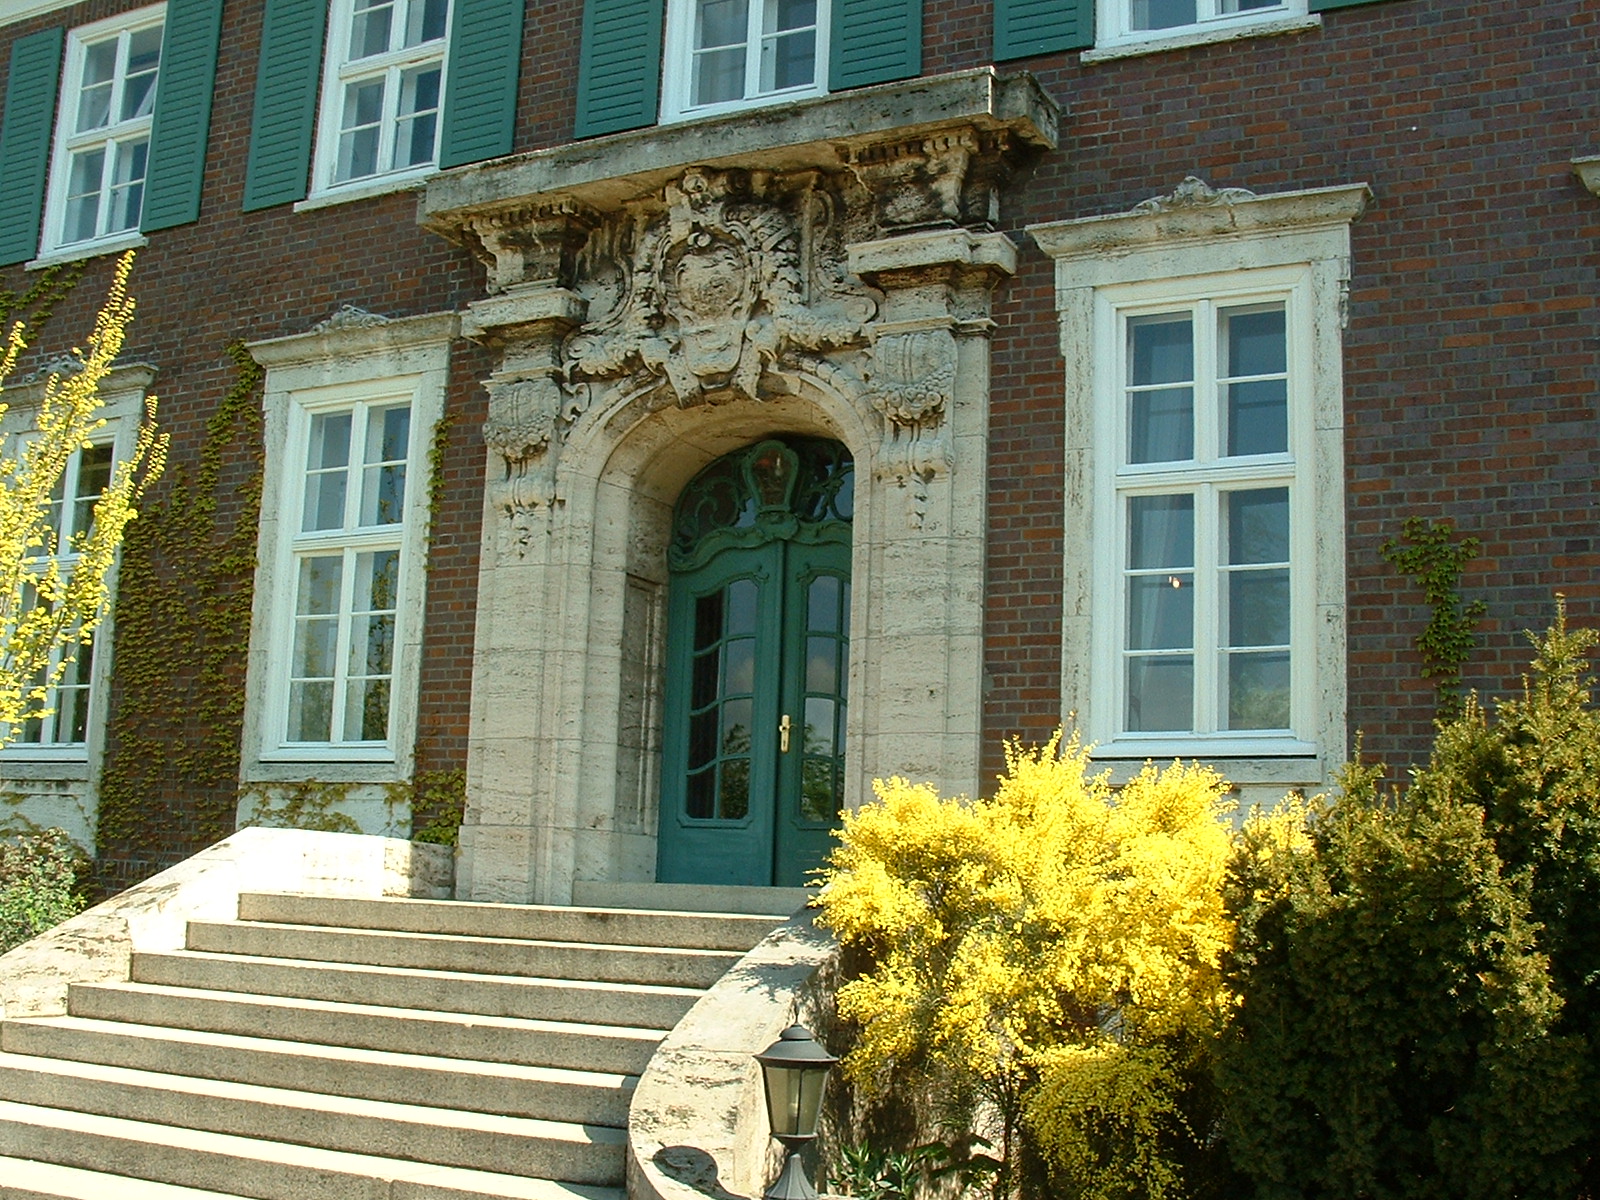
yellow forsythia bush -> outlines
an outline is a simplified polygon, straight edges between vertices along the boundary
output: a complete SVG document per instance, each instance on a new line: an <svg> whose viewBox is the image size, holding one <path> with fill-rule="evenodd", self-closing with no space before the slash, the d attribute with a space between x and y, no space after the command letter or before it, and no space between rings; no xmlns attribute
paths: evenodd
<svg viewBox="0 0 1600 1200"><path fill-rule="evenodd" d="M1031 1153L1044 1163L1056 1194L1098 1198L1181 1195L1184 1158L1209 1139L1196 1125L1187 1091L1205 1072L1200 1057L1232 1004L1218 967L1231 936L1220 890L1231 841L1226 783L1214 771L1194 765L1148 766L1127 785L1113 790L1107 773L1091 774L1087 748L1059 734L1041 748L1007 745L1007 769L992 800L949 799L899 778L876 783L877 801L847 815L823 882L823 920L845 942L864 946L872 966L838 992L839 1013L861 1030L845 1065L853 1079L870 1089L905 1071L941 1074L989 1099L1003 1119L1008 1159Z"/></svg>

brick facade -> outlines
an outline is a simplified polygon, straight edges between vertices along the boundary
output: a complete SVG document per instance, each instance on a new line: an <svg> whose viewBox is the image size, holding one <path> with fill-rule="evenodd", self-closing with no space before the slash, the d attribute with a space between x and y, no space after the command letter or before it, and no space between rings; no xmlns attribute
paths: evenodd
<svg viewBox="0 0 1600 1200"><path fill-rule="evenodd" d="M1562 591L1574 624L1600 625L1600 200L1575 177L1570 160L1600 151L1600 104L1593 74L1600 8L1572 0L1515 8L1479 0L1442 9L1419 0L1390 0L1324 13L1320 28L1086 63L1077 51L1000 64L1032 73L1063 109L1060 149L1043 154L1004 190L1000 226L1019 246L1019 270L998 292L994 311L984 654L986 777L998 768L1001 736L1044 737L1060 720L1065 407L1051 263L1022 231L1030 224L1123 211L1190 176L1260 194L1366 182L1375 201L1352 229L1352 270L1344 344L1349 730L1392 769L1417 760L1429 741L1434 703L1412 644L1428 613L1378 549L1410 515L1448 520L1483 543L1463 590L1488 604L1466 683L1491 694L1507 691L1527 653L1521 630L1544 628ZM206 420L234 377L224 346L302 332L345 303L392 317L460 310L484 294L484 272L469 253L420 227L414 190L297 211L291 205L241 212L262 5L226 3L200 221L152 234L133 275L139 311L127 357L156 364L162 423L174 441L165 489L194 469ZM484 479L485 349L461 339L452 352L442 496L429 544L417 739L418 764L437 770L466 766ZM581 0L528 3L514 144L519 153L563 144L572 126ZM141 844L103 846L118 882L144 874L213 840L230 795L199 795L177 777L148 810L161 827ZM926 0L922 72L930 76L989 65L991 8L986 3ZM101 257L55 315L38 348L55 350L87 326L112 265ZM98 0L0 27L0 72L15 37L55 24L72 28L130 7ZM227 496L250 472L244 459L225 464L218 525L231 525ZM19 292L33 275L13 266L0 281Z"/></svg>

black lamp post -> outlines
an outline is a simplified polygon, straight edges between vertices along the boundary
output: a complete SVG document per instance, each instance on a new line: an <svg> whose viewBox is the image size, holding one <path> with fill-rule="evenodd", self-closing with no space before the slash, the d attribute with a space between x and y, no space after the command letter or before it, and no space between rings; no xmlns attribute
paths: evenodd
<svg viewBox="0 0 1600 1200"><path fill-rule="evenodd" d="M781 1033L779 1040L755 1057L763 1072L767 1108L772 1135L783 1144L788 1155L782 1171L764 1195L764 1200L816 1200L818 1194L806 1175L800 1159L802 1146L815 1138L826 1074L838 1060L826 1052L803 1026L793 1025Z"/></svg>

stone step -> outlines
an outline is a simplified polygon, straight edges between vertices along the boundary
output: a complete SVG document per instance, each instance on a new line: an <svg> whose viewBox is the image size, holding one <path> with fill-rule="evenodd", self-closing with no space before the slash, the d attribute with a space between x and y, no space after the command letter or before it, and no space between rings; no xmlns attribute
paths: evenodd
<svg viewBox="0 0 1600 1200"><path fill-rule="evenodd" d="M786 919L812 901L818 892L815 888L795 888L661 883L630 883L575 881L573 885L573 901L575 905L601 908L757 915Z"/></svg>
<svg viewBox="0 0 1600 1200"><path fill-rule="evenodd" d="M197 1189L16 1158L0 1157L0 1200L241 1200L236 1194Z"/></svg>
<svg viewBox="0 0 1600 1200"><path fill-rule="evenodd" d="M229 1188L227 1195L260 1200L624 1200L622 1189L569 1183L289 1144L0 1100L0 1156L49 1162L84 1171L96 1171L198 1189ZM103 1200L121 1200L121 1193L107 1192Z"/></svg>
<svg viewBox="0 0 1600 1200"><path fill-rule="evenodd" d="M359 930L274 923L191 921L188 926L187 949L262 957L284 957L359 964L483 974L708 988L741 958L740 952L498 938L477 938L433 934Z"/></svg>
<svg viewBox="0 0 1600 1200"><path fill-rule="evenodd" d="M200 990L130 982L71 985L68 1000L69 1015L265 1038L406 1053L422 1050L440 1057L637 1075L642 1072L662 1035L659 1030L485 1016Z"/></svg>
<svg viewBox="0 0 1600 1200"><path fill-rule="evenodd" d="M748 951L783 920L776 915L650 911L587 907L520 905L410 899L360 899L321 897L292 894L248 893L239 896L239 918L248 921L493 938L717 950Z"/></svg>
<svg viewBox="0 0 1600 1200"><path fill-rule="evenodd" d="M622 1183L625 1129L455 1111L429 1106L324 1096L302 1091L133 1070L127 1068L0 1053L0 1096L25 1104L284 1143L573 1182L614 1186Z"/></svg>
<svg viewBox="0 0 1600 1200"><path fill-rule="evenodd" d="M623 1127L637 1077L627 1074L493 1063L174 1028L64 1016L0 1022L0 1049L9 1052L327 1094L408 1104L422 1097L442 1108Z"/></svg>
<svg viewBox="0 0 1600 1200"><path fill-rule="evenodd" d="M131 964L133 981L192 988L478 1014L670 1030L703 993L691 988L434 971L281 958L266 958L195 951L136 953Z"/></svg>

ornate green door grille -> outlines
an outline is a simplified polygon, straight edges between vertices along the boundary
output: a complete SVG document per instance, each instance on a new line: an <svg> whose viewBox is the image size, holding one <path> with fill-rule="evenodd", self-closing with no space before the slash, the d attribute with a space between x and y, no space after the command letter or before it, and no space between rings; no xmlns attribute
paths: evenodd
<svg viewBox="0 0 1600 1200"><path fill-rule="evenodd" d="M671 578L658 878L663 882L800 885L826 853L842 800L850 590L850 527L854 478L849 454L837 442L794 437L766 440L720 459L695 476L678 501L670 551Z"/></svg>

